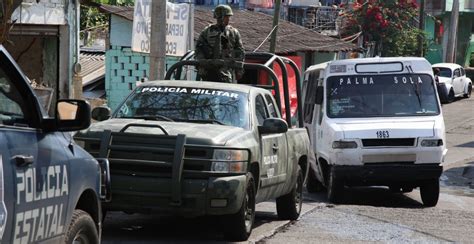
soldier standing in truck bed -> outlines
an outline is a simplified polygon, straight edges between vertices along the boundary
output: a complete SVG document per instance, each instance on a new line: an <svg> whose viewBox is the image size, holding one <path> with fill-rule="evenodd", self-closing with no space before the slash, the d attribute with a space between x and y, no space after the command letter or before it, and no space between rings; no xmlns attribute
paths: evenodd
<svg viewBox="0 0 474 244"><path fill-rule="evenodd" d="M209 25L202 31L196 44L195 53L195 60L214 59L219 59L239 61L242 62L244 59L244 50L240 35L237 29L229 25L230 16L233 15L232 9L227 5L218 5L214 11L214 18L216 18L217 22L216 24ZM202 80L210 81L227 82L231 83L235 80L233 74L235 71L235 79L240 79L243 74L243 68L241 64L240 66L233 65L233 67L213 65L200 65L198 72Z"/></svg>

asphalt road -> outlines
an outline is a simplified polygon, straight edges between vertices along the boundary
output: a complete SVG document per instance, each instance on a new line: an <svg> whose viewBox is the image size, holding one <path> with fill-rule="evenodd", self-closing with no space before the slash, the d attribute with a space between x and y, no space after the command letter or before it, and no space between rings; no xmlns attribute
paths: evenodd
<svg viewBox="0 0 474 244"><path fill-rule="evenodd" d="M444 165L445 169L442 177L440 201L436 207L424 208L417 190L407 194L394 194L382 187L348 189L344 204L337 205L329 204L324 193L316 194L305 193L305 201L302 215L298 221L291 222L278 220L274 202L258 203L255 227L248 242L271 243L302 243L335 242L367 243L378 242L400 243L411 242L472 242L474 238L474 180L463 177L463 173L467 172L470 166L474 167L474 98L469 99L461 99L451 104L442 105L447 131L447 144L449 151ZM211 218L187 219L135 214L131 215L119 212L108 213L104 223L102 243L178 243L199 242L203 243L224 242L220 223Z"/></svg>

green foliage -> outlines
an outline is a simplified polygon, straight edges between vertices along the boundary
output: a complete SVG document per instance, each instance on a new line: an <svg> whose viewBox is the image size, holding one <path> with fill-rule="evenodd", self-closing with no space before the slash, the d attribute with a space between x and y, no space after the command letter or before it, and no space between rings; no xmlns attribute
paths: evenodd
<svg viewBox="0 0 474 244"><path fill-rule="evenodd" d="M97 7L89 4L82 4L80 10L80 35L81 39L84 39L86 44L88 44L94 40L89 34L89 32L93 32L101 29L105 29L108 25L108 16L100 12ZM134 0L95 0L91 2L102 4L105 4L123 6L134 6Z"/></svg>
<svg viewBox="0 0 474 244"><path fill-rule="evenodd" d="M98 9L95 7L87 5L81 5L80 14L81 14L80 19L80 27L81 31L84 30L94 29L94 28L108 24L108 18L106 14L100 13ZM134 0L96 0L92 2L103 4L106 4L122 6L134 6Z"/></svg>
<svg viewBox="0 0 474 244"><path fill-rule="evenodd" d="M345 23L344 30L346 34L353 34L361 32L365 43L374 42L378 45L375 53L381 53L382 56L416 56L418 52L418 38L421 34L426 41L426 34L415 26L418 22L415 21L419 13L419 7L415 0L358 0L353 3L352 8L346 8L342 15L345 17Z"/></svg>

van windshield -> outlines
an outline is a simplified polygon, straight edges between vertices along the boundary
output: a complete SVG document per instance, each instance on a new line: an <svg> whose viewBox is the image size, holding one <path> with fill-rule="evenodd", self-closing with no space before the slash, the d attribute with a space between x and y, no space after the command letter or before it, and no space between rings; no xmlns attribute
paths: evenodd
<svg viewBox="0 0 474 244"><path fill-rule="evenodd" d="M392 75L372 75L350 76L334 76L327 78L327 115L331 118L378 117L438 115L440 112L435 88L432 77L426 74L412 74Z"/></svg>

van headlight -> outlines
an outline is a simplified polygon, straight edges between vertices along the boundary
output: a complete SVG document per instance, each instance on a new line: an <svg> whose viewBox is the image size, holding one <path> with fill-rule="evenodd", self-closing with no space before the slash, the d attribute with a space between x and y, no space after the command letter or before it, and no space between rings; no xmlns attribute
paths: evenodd
<svg viewBox="0 0 474 244"><path fill-rule="evenodd" d="M217 172L230 173L243 173L247 172L247 164L249 159L249 155L248 151L244 150L220 149L215 149L213 156L213 161L211 165L211 171Z"/></svg>
<svg viewBox="0 0 474 244"><path fill-rule="evenodd" d="M443 140L441 139L426 139L421 141L421 146L424 147L434 147L443 146Z"/></svg>
<svg viewBox="0 0 474 244"><path fill-rule="evenodd" d="M354 141L335 141L332 143L332 147L335 149L345 149L356 148L358 147L356 142Z"/></svg>

